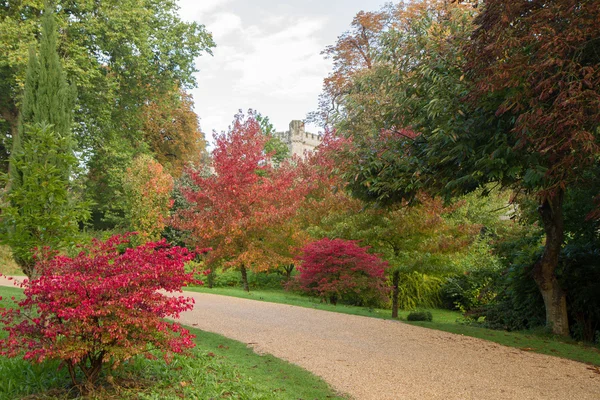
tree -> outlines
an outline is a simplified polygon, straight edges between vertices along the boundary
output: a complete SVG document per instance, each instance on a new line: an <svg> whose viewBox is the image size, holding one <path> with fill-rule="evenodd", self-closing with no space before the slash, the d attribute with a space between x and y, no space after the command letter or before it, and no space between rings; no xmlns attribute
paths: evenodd
<svg viewBox="0 0 600 400"><path fill-rule="evenodd" d="M90 173L86 180L86 194L94 204L94 227L113 227L123 222L122 174L132 159L140 153L151 153L151 148L144 134L144 106L173 95L173 86L186 90L194 86L195 58L205 53L210 53L214 43L211 36L202 25L180 21L176 0L158 1L138 0L123 2L115 0L91 1L56 0L51 3L59 26L58 48L67 76L78 89L73 128L74 142L80 162ZM10 153L11 141L17 136L18 118L29 48L40 34L40 1L26 1L0 5L0 47L5 50L0 54L0 125L3 146L0 145L0 155ZM102 171L118 169L121 174L113 173L106 180ZM178 110L183 102L172 102L170 110Z"/></svg>
<svg viewBox="0 0 600 400"><path fill-rule="evenodd" d="M265 152L270 155L277 166L292 155L290 155L290 150L287 144L282 141L280 137L277 136L273 125L267 116L263 116L257 112L253 115L259 124L262 132L268 138L265 144Z"/></svg>
<svg viewBox="0 0 600 400"><path fill-rule="evenodd" d="M42 20L42 29L40 41L40 52L39 59L36 53L37 46L31 46L29 50L29 58L26 75L24 95L16 132L12 139L12 153L19 152L21 145L26 124L51 124L56 135L64 138L62 150L67 153L72 153L72 138L71 131L74 103L76 94L75 87L67 84L60 59L57 50L57 26L52 9L47 4ZM12 167L9 171L11 184L19 185L19 173ZM68 178L72 166L67 165L62 168Z"/></svg>
<svg viewBox="0 0 600 400"><path fill-rule="evenodd" d="M388 262L387 274L391 282L392 317L398 317L398 308L432 307L439 306L439 290L444 278L450 275L467 271L460 263L473 250L472 246L475 241L482 225L466 220L453 221L453 214L460 210L462 203L445 207L440 199L433 199L423 194L420 198L420 204L410 207L400 204L383 208L363 206L358 210L339 208L325 215L318 225L308 228L313 237L321 238L325 237L359 241L372 249Z"/></svg>
<svg viewBox="0 0 600 400"><path fill-rule="evenodd" d="M297 168L288 163L274 167L264 149L267 138L261 132L258 122L251 116L245 120L241 114L236 117L229 132L215 135L215 149L213 153L214 175L206 176L202 171L186 170L193 185L181 189L189 207L176 210L172 223L173 227L187 232L184 239L188 246L214 249L207 255L207 262L213 265L220 262L240 269L245 290L249 290L247 280L247 269L264 270L280 266L280 259L269 250L268 239L270 230L294 215L300 202L309 187L299 174Z"/></svg>
<svg viewBox="0 0 600 400"><path fill-rule="evenodd" d="M563 209L565 190L581 184L585 170L593 166L600 151L600 43L596 37L600 26L600 3L592 1L552 1L541 3L521 0L509 3L490 0L475 21L479 28L475 30L472 43L467 52L469 59L468 70L476 84L473 95L475 100L492 97L487 106L499 116L511 116L514 121L510 133L517 141L516 147L535 157L535 167L525 171L516 184L538 194L540 219L544 227L546 239L543 253L534 266L533 276L544 298L547 324L551 326L554 334L569 335L566 294L557 277L560 254L565 240Z"/></svg>
<svg viewBox="0 0 600 400"><path fill-rule="evenodd" d="M332 239L324 238L304 246L303 254L300 258L301 263L298 267L299 274L297 278L300 288L308 293L317 295L335 305L340 300L347 300L355 298L368 304L373 304L382 299L386 291L384 273L387 263L376 256L367 252L368 248L358 246L356 242L339 239Z"/></svg>
<svg viewBox="0 0 600 400"><path fill-rule="evenodd" d="M172 205L171 193L173 189L173 178L163 170L163 166L149 156L141 155L135 159L125 175L123 185L127 202L126 215L131 229L136 231L141 242L158 240L167 223L169 216L169 211Z"/></svg>
<svg viewBox="0 0 600 400"><path fill-rule="evenodd" d="M214 44L210 35L201 24L182 22L177 15L177 6L174 1L154 2L136 1L125 4L115 1L94 2L61 0L52 3L60 29L59 50L65 61L65 71L79 89L76 134L82 150L94 148L113 133L118 131L124 134L123 130L139 129L139 106L144 100L158 98L171 89L174 81L184 89L194 84L194 59L202 53L210 51ZM16 133L19 106L21 99L20 93L24 82L28 48L35 42L40 30L39 23L41 11L38 3L24 3L0 6L0 28L6 34L2 36L2 47L6 50L0 57L4 83L8 90L1 104L0 115L9 123L12 134Z"/></svg>
<svg viewBox="0 0 600 400"><path fill-rule="evenodd" d="M328 46L322 53L328 58L333 60L333 72L324 80L322 93L319 98L319 110L309 114L309 121L316 122L325 127L330 126L338 122L343 109L344 97L352 83L352 77L364 69L370 69L374 63L379 43L379 37L386 28L393 17L393 10L388 7L378 12L359 12L354 18L351 24L351 29L339 36L335 45Z"/></svg>
<svg viewBox="0 0 600 400"><path fill-rule="evenodd" d="M70 245L78 231L78 223L89 217L84 203L77 203L70 190L70 179L77 162L72 150L71 122L73 90L66 82L56 50L56 23L51 9L47 8L44 16L39 59L33 48L30 54L21 117L17 135L14 139L8 185L7 206L3 211L4 241L11 246L15 259L28 276L35 276L33 252L36 248L50 247L58 250Z"/></svg>
<svg viewBox="0 0 600 400"><path fill-rule="evenodd" d="M183 169L188 163L199 162L206 157L206 142L203 134L200 130L197 116L193 110L193 102L191 96L177 88L171 92L150 101L143 108L143 129L146 140L157 161L163 165L174 176L179 177Z"/></svg>
<svg viewBox="0 0 600 400"><path fill-rule="evenodd" d="M36 266L42 273L40 277L23 283L25 298L17 303L18 308L1 310L0 320L9 336L0 341L0 354L10 357L21 357L34 363L40 363L46 360L60 360L68 369L74 385L79 386L75 369L80 369L84 376L83 380L84 388L88 390L93 388L104 366L115 368L133 356L155 350L162 352L168 360L171 353L180 353L194 346L193 335L179 325L163 318L177 318L180 313L193 308L193 298L170 296L159 291L180 292L182 286L195 281L192 273L185 273L184 264L194 256L184 248L170 247L164 241L151 243L135 248L122 249L128 242L127 237L113 236L105 242L94 241L90 247L73 258L59 256L47 261L43 260Z"/></svg>
<svg viewBox="0 0 600 400"><path fill-rule="evenodd" d="M485 187L492 182L514 189L516 193L527 192L537 194L539 201L540 219L546 235L544 251L534 269L534 277L545 300L547 323L558 334L565 335L569 333L565 292L561 288L556 272L564 237L562 207L565 191L585 183L585 172L598 155L599 97L599 74L598 43L595 39L600 5L591 1L512 2L488 1L473 24L474 8L468 4L454 4L438 1L436 8L427 7L429 2L421 2L420 11L402 27L391 29L382 36L382 52L377 66L357 77L353 85L355 93L347 96L345 106L348 118L339 128L353 137L360 151L356 170L347 173L354 192L366 198L392 202L412 198L421 190L448 197Z"/></svg>

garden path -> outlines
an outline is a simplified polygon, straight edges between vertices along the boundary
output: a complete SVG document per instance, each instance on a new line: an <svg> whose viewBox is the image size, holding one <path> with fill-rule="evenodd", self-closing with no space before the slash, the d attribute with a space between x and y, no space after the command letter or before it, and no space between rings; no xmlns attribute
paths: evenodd
<svg viewBox="0 0 600 400"><path fill-rule="evenodd" d="M600 400L600 375L585 364L508 347L478 339L410 325L405 323L217 295L185 292L196 300L194 310L183 314L180 319L182 323L223 335L248 344L260 353L268 353L298 365L323 378L340 392L349 394L356 399L374 400L425 399L513 399Z"/></svg>
<svg viewBox="0 0 600 400"><path fill-rule="evenodd" d="M339 391L359 400L441 399L448 400L487 399L600 400L600 375L586 364L511 348L482 340L392 321L210 294L184 292L195 299L195 309L181 315L180 322L206 331L218 333L252 346L258 353L268 353L298 365L321 377ZM0 276L0 285L9 286L13 283Z"/></svg>
<svg viewBox="0 0 600 400"><path fill-rule="evenodd" d="M340 392L349 394L356 399L390 400L403 399L555 399L600 400L600 375L585 364L503 346L487 341L410 325L405 323L237 298L201 293L185 293L195 298L195 309L180 316L182 323L247 343L260 353L268 353L298 365L323 378Z"/></svg>

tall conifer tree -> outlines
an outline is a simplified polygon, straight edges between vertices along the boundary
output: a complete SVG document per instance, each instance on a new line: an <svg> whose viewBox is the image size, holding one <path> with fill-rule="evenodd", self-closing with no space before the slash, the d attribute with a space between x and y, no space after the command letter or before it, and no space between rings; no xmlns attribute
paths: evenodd
<svg viewBox="0 0 600 400"><path fill-rule="evenodd" d="M31 48L18 133L13 139L13 149L10 161L8 195L9 204L3 213L4 241L11 246L16 260L28 276L34 275L32 249L48 247L55 249L63 248L72 241L78 230L78 222L86 217L87 213L81 205L74 204L70 191L70 176L78 161L73 153L71 132L72 116L75 95L74 88L67 84L57 51L57 27L51 7L47 2L42 20L39 57Z"/></svg>

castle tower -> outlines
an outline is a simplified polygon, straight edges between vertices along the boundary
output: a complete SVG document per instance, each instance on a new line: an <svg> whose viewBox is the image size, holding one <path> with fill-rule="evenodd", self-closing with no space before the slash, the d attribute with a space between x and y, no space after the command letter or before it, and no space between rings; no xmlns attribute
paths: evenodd
<svg viewBox="0 0 600 400"><path fill-rule="evenodd" d="M305 125L303 121L299 120L292 120L289 125L289 130L292 141L302 141L305 135Z"/></svg>
<svg viewBox="0 0 600 400"><path fill-rule="evenodd" d="M292 120L289 125L289 130L286 132L276 132L276 134L283 142L287 144L291 154L297 155L302 157L305 151L313 151L315 147L319 145L322 138L318 135L305 132L305 125L303 121L299 120Z"/></svg>

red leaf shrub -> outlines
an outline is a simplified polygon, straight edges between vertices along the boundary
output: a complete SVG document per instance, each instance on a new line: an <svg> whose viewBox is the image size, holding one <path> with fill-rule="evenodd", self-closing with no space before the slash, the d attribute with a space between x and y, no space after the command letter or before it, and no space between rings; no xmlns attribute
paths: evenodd
<svg viewBox="0 0 600 400"><path fill-rule="evenodd" d="M168 361L172 353L180 353L194 346L192 334L177 324L163 320L164 317L177 318L181 312L193 309L193 298L168 296L158 290L170 292L180 291L181 287L194 281L193 274L184 272L184 264L194 256L182 247L170 247L165 241L151 242L135 248L124 249L130 235L112 237L105 242L95 241L89 249L72 258L61 256L37 264L36 270L42 272L40 277L23 283L25 299L17 303L18 308L1 310L0 322L9 335L6 339L0 340L0 354L10 357L21 356L25 359L39 363L47 359L59 359L68 367L73 383L77 384L75 373L77 367L84 373L84 385L92 388L105 363L116 368L119 364L135 355L153 350L160 350Z"/></svg>
<svg viewBox="0 0 600 400"><path fill-rule="evenodd" d="M298 267L299 274L296 279L301 290L329 300L332 304L336 304L339 299L363 305L368 304L373 304L383 299L387 291L384 272L388 264L377 256L368 253L368 247L360 247L355 241L325 238L318 241L313 242L304 247L301 263Z"/></svg>

